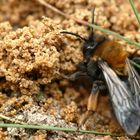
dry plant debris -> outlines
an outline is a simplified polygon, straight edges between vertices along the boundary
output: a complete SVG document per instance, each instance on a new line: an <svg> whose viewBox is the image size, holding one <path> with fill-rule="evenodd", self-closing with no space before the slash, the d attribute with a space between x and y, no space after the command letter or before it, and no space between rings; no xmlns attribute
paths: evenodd
<svg viewBox="0 0 140 140"><path fill-rule="evenodd" d="M14 118L23 122L35 124L46 124L54 126L67 127L77 127L78 120L86 109L87 98L89 94L91 85L84 81L77 81L72 83L64 79L59 75L64 74L69 74L76 70L76 65L83 60L81 48L83 42L72 36L59 34L62 29L77 33L84 37L87 37L89 33L89 29L63 17L40 4L38 0L1 0L0 3L0 70L0 113L12 118ZM95 19L96 24L117 32L135 41L140 42L140 33L139 26L129 3L124 0L113 0L109 1L105 0L56 0L44 0L48 3L62 11L77 19L81 19L90 22L91 20L91 11L92 7L96 6ZM118 139L125 140L130 138L125 137L119 138L114 138L110 136L97 136L90 134L69 133L63 132L56 132L40 130L30 130L13 128L1 129L0 130L0 139L14 140L17 139L37 139L42 140L46 139L53 140L63 140L67 139L80 140L84 139L95 140L109 140ZM123 132L113 116L110 107L108 97L104 96L101 98L97 113L93 114L88 120L83 128L84 129L89 129L101 131L108 131L116 133L121 133ZM140 50L131 45L125 44L127 52L132 55L140 55ZM140 5L138 0L136 0L135 3L137 10L140 11ZM1 119L0 123L11 122ZM112 39L114 37L108 36Z"/></svg>

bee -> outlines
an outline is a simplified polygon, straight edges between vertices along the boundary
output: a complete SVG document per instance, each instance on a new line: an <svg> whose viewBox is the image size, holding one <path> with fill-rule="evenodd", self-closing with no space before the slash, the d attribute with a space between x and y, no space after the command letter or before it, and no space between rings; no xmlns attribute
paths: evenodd
<svg viewBox="0 0 140 140"><path fill-rule="evenodd" d="M81 120L80 123L84 122L91 112L95 112L97 108L98 104L98 102L99 92L106 89L107 88L109 92L111 103L112 104L115 115L119 123L124 130L128 135L134 135L138 130L140 126L140 77L139 75L131 63L131 61L128 57L128 53L124 50L121 44L116 41L112 40L110 40L100 35L96 35L94 32L93 27L89 36L88 39L86 39L75 33L64 31L62 33L73 35L79 38L84 41L83 50L84 57L84 61L80 63L80 65L79 70L69 76L63 76L66 78L70 80L74 80L79 78L82 76L86 76L92 79L93 84L89 98L88 97L87 111L84 116ZM128 73L124 75L119 73L123 71L126 67L126 71ZM92 20L92 25L94 22L94 11L93 9Z"/></svg>

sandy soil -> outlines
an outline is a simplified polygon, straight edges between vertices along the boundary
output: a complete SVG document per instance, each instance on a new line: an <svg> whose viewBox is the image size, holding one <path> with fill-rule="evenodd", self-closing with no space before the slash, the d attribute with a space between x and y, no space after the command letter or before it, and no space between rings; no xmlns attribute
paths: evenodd
<svg viewBox="0 0 140 140"><path fill-rule="evenodd" d="M71 82L65 79L60 75L65 74L70 74L76 71L76 67L83 59L82 46L83 42L75 37L74 36L64 35L59 32L65 30L77 33L83 37L87 38L89 34L89 28L77 23L71 19L67 19L42 5L38 0L32 0L28 1L24 0L1 0L0 3L0 81L0 113L11 118L13 118L29 124L45 124L60 127L73 127L77 128L79 119L86 110L87 101L91 88L91 82L87 79L82 79ZM89 0L44 0L53 6L75 18L91 22L91 9L96 6L95 15L95 23L103 27L119 33L124 36L136 41L140 43L139 28L136 18L128 1L122 0L93 0L95 1ZM115 139L122 140L131 139L127 137L116 138L109 136L100 136L91 134L71 133L53 131L9 128L5 129L0 127L0 139L7 140L26 139L45 140L43 139L54 140L66 139L73 140L111 140ZM117 134L124 133L113 115L111 106L108 95L101 95L98 107L97 112L90 116L84 125L81 129L92 130L103 132L111 132ZM119 40L125 46L125 50L131 55L135 54L136 56L140 55L139 49L132 45L127 44ZM5 123L16 122L15 120L11 121L1 119L0 123ZM140 12L140 2L137 0L135 2L136 7ZM112 36L108 36L109 38L114 39Z"/></svg>

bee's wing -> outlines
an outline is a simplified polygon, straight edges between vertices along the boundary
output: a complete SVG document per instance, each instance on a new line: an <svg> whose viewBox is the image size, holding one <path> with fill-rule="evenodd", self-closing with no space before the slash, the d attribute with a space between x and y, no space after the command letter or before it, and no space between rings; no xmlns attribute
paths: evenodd
<svg viewBox="0 0 140 140"><path fill-rule="evenodd" d="M129 78L128 79L131 90L133 94L134 99L137 104L139 107L140 109L140 77L136 70L134 69L133 64L132 66L129 59L126 59L126 60L128 71Z"/></svg>
<svg viewBox="0 0 140 140"><path fill-rule="evenodd" d="M100 67L102 71L106 82L109 90L113 107L116 117L122 127L126 132L127 134L132 135L136 133L140 125L140 110L135 102L132 98L132 94L130 89L125 82L121 81L114 71L103 61L99 61L99 67Z"/></svg>

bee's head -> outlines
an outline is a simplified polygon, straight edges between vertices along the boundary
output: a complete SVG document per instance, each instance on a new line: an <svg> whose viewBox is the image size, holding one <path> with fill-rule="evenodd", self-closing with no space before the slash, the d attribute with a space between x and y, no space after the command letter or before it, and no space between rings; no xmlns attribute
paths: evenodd
<svg viewBox="0 0 140 140"><path fill-rule="evenodd" d="M106 38L100 35L96 35L94 32L94 31L93 27L90 27L90 34L88 38L87 39L79 35L79 34L67 31L62 31L61 33L69 34L77 37L83 41L84 41L84 44L82 50L83 48L83 53L85 57L85 60L88 61L89 61L90 58L92 54L98 45L102 43L105 39ZM92 12L92 19L91 24L94 24L94 13L95 9L93 9Z"/></svg>
<svg viewBox="0 0 140 140"><path fill-rule="evenodd" d="M91 34L85 42L83 46L83 53L86 59L88 60L91 56L95 49L102 43L107 39L103 36L95 34Z"/></svg>

